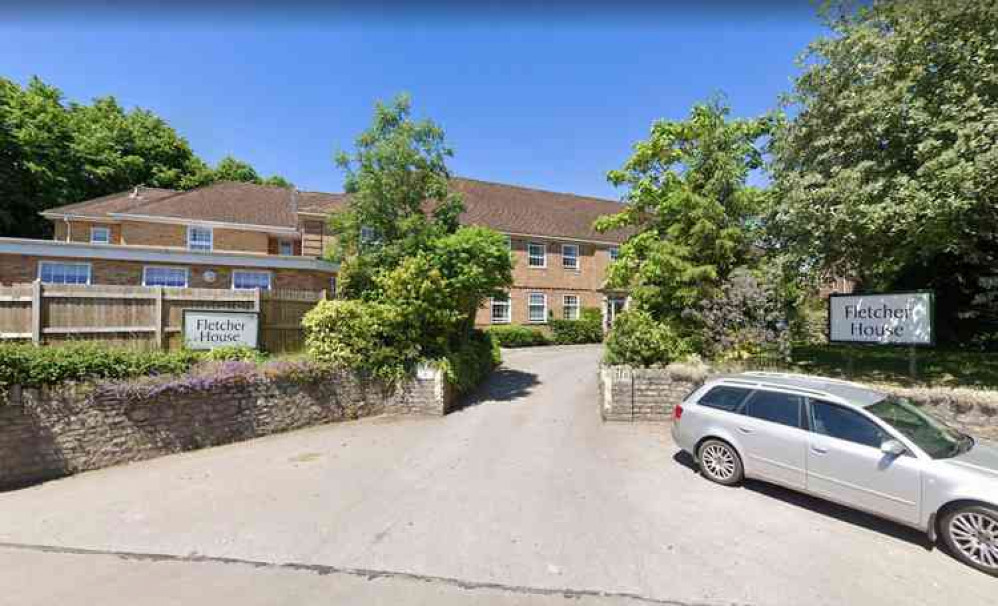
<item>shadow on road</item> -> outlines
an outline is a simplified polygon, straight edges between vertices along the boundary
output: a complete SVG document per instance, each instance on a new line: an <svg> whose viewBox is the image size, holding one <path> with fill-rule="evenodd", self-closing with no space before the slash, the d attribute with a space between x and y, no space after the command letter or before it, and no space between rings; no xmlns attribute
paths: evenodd
<svg viewBox="0 0 998 606"><path fill-rule="evenodd" d="M829 517L884 534L896 539L902 540L928 550L934 547L925 534L915 529L905 526L850 508L776 485L750 479L741 484L744 489L768 496L824 516ZM672 457L675 462L693 471L700 472L692 456L684 451L679 451Z"/></svg>
<svg viewBox="0 0 998 606"><path fill-rule="evenodd" d="M500 367L480 386L462 399L461 408L469 407L491 401L507 402L529 395L540 382L536 374L504 367Z"/></svg>

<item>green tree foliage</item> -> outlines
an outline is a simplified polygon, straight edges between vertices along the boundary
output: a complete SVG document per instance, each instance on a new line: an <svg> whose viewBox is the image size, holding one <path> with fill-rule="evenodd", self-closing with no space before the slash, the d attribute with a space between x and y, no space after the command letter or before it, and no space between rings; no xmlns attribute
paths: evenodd
<svg viewBox="0 0 998 606"><path fill-rule="evenodd" d="M377 104L373 125L358 138L354 155L339 154L338 164L347 171L347 190L351 195L348 209L329 220L339 242L333 258L341 262L340 293L347 300L324 303L311 312L305 322L310 352L318 359L371 371L386 378L399 378L420 361L433 360L443 363L458 385L466 386L483 361L492 360L491 343L473 331L474 314L486 298L501 294L512 282L511 258L502 235L482 227L458 227L457 218L463 207L459 197L449 192L445 158L452 154L444 142L442 130L430 121L412 121L408 99L402 96L390 105ZM362 318L354 327L344 319ZM363 238L361 227L372 230Z"/></svg>
<svg viewBox="0 0 998 606"><path fill-rule="evenodd" d="M629 365L646 367L659 365L663 366L690 353L687 340L682 339L670 325L656 320L649 312L638 309L631 309L622 313L615 319L613 327L606 341L605 362L612 365Z"/></svg>
<svg viewBox="0 0 998 606"><path fill-rule="evenodd" d="M786 102L792 116L778 128L773 141L774 207L768 224L780 246L793 253L802 269L857 277L869 289L928 287L936 289L944 336L958 337L957 314L967 310L982 275L993 275L998 255L998 43L998 6L993 2L938 0L883 0L850 11L850 5L836 2L826 5L823 15L833 34L812 42L802 60L803 70Z"/></svg>
<svg viewBox="0 0 998 606"><path fill-rule="evenodd" d="M338 246L333 252L334 258L348 262L341 281L344 294L356 294L369 288L372 271L376 268L396 265L402 259L426 248L429 242L456 231L458 227L458 217L464 208L459 195L449 192L449 176L445 161L454 153L445 143L443 130L430 120L414 121L411 116L411 104L408 96L400 95L390 104L377 103L372 125L356 139L356 150L351 154L344 152L337 154L335 163L347 173L343 188L350 196L349 208L331 218L331 230L337 236Z"/></svg>
<svg viewBox="0 0 998 606"><path fill-rule="evenodd" d="M730 109L718 101L695 105L688 121L658 121L652 126L650 138L635 145L633 154L620 170L611 171L607 177L613 185L627 188L623 199L627 204L620 213L597 220L596 227L602 231L625 228L637 231L620 249L620 257L608 271L608 287L628 290L636 307L648 311L658 320L678 319L682 312L710 293L711 289L746 259L753 240L752 220L762 208L763 192L745 185L749 172L763 165L759 139L768 132L769 122L764 119L728 119Z"/></svg>
<svg viewBox="0 0 998 606"><path fill-rule="evenodd" d="M729 119L730 108L717 100L694 106L688 121L656 121L647 140L639 142L622 169L609 172L610 183L626 188L624 209L618 214L601 218L596 224L597 230L630 229L636 232L621 246L619 258L609 269L607 287L629 291L632 308L663 327L659 330L640 335L653 345L663 335L687 338L704 328L686 313L702 300L709 298L735 268L752 260L752 245L757 238L758 216L764 206L764 193L745 184L750 171L763 165L760 141L771 125L768 119ZM650 354L643 354L627 363L644 363ZM614 332L631 326L626 322L621 326L615 323ZM622 351L637 352L635 348L617 348Z"/></svg>
<svg viewBox="0 0 998 606"><path fill-rule="evenodd" d="M280 176L262 180L250 166L236 160L225 159L213 170L193 153L187 141L163 120L147 110L139 109L125 110L110 96L97 98L90 105L66 102L58 89L34 77L25 87L0 77L0 236L42 237L51 225L37 213L46 209L126 190L139 184L163 188L186 189L225 179L288 185Z"/></svg>

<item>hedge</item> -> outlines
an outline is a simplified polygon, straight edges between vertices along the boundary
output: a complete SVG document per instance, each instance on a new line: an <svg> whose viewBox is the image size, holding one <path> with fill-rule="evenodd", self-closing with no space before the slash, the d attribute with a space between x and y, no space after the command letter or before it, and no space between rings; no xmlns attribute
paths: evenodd
<svg viewBox="0 0 998 606"><path fill-rule="evenodd" d="M495 326L487 328L487 332L495 342L502 347L512 348L548 345L552 342L550 337L541 329L522 326L511 326Z"/></svg>
<svg viewBox="0 0 998 606"><path fill-rule="evenodd" d="M598 343L603 340L602 314L598 308L583 308L579 320L553 320L549 322L554 342L558 344L577 344Z"/></svg>
<svg viewBox="0 0 998 606"><path fill-rule="evenodd" d="M82 381L106 379L125 379L143 376L176 375L188 373L195 364L204 361L223 362L227 361L260 362L267 358L265 354L247 347L225 347L203 352L184 350L171 352L124 349L96 343L73 343L40 347L24 344L0 344L0 391L16 384L31 387L56 384L68 381Z"/></svg>

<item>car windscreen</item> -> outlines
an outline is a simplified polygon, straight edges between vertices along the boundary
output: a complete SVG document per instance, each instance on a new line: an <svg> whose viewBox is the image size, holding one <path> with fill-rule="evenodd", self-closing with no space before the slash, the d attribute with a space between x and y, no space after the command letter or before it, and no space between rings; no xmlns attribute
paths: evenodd
<svg viewBox="0 0 998 606"><path fill-rule="evenodd" d="M890 396L865 408L866 410L887 423L913 442L933 458L949 458L964 452L972 445L972 441L965 435L922 412L918 407L903 398Z"/></svg>

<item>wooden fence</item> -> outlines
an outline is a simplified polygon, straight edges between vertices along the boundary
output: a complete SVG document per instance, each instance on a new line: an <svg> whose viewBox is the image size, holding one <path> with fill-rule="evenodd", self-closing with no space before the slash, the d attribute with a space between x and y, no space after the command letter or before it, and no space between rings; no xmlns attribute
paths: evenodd
<svg viewBox="0 0 998 606"><path fill-rule="evenodd" d="M96 285L45 285L37 282L0 287L0 341L20 340L41 344L52 344L70 341L99 341L115 345L147 349L179 349L183 346L182 319L184 309L228 309L258 311L260 315L260 342L263 349L273 353L300 351L304 343L300 323L302 316L319 301L326 298L326 292L281 290L267 291Z"/></svg>

